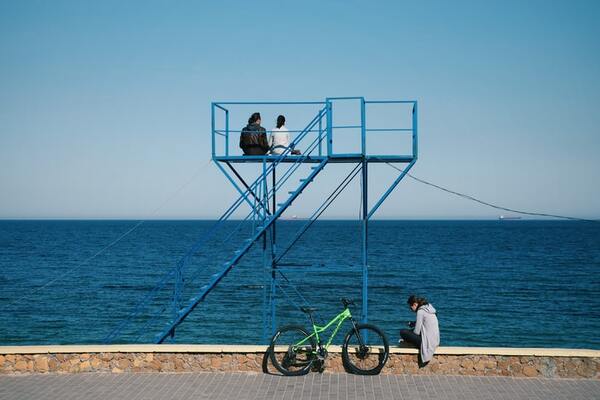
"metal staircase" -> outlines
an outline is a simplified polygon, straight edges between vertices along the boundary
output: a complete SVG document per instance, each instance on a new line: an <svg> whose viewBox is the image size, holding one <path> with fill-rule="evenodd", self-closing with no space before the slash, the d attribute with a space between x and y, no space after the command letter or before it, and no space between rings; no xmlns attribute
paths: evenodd
<svg viewBox="0 0 600 400"><path fill-rule="evenodd" d="M176 329L207 297L251 249L260 241L263 253L270 251L270 258L262 257L270 270L270 291L268 308L265 312L263 336L269 335L276 325L276 295L278 290L285 294L284 284L294 288L284 274L286 254L358 175L362 177L362 269L363 283L362 320L367 320L367 285L368 268L367 259L367 226L370 218L417 160L416 101L366 101L361 97L346 98L328 98L323 102L233 102L212 104L212 160L235 188L239 195L209 230L200 237L181 258L137 304L131 313L118 324L104 339L104 343L113 343L125 336L131 340L132 332L158 332L154 339L154 343L162 343L170 337L174 337ZM297 131L292 145L279 155L249 156L231 154L230 137L241 132L230 129L231 108L237 105L270 106L318 106L315 114L302 130ZM323 202L311 215L286 245L280 248L276 247L276 225L278 220L312 183L327 165L332 163L344 163L355 164ZM225 237L224 242L236 240L248 226L253 227L225 262L218 266L204 283L190 288L189 276L200 269L190 267L192 258L218 237ZM367 104L409 104L412 108L412 124L411 128L369 129L365 120ZM396 162L409 164L369 210L368 203L368 163ZM378 132L409 132L412 136L412 154L368 154L366 136L369 131ZM335 126L332 108L337 101L359 101L360 107L360 126ZM360 150L353 153L335 153L334 146L338 129L360 128L361 142ZM241 163L261 166L258 176L248 184L235 166ZM250 208L231 230L232 219L241 213L244 204ZM166 292L170 292L170 302L157 309L157 304ZM292 155L294 145L305 149L301 155ZM191 298L183 299L185 285L193 294ZM222 129L217 127L217 113L223 116ZM297 296L303 296L296 290Z"/></svg>

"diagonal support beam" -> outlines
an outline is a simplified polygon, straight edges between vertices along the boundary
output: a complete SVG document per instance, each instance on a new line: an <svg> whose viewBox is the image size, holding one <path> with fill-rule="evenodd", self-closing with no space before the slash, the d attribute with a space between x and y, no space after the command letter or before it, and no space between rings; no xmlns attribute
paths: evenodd
<svg viewBox="0 0 600 400"><path fill-rule="evenodd" d="M223 173L232 184L238 192L243 200L246 201L251 208L254 208L254 205L250 199L247 193L243 191L240 187L224 168L219 164L221 163L214 161L215 164Z"/></svg>
<svg viewBox="0 0 600 400"><path fill-rule="evenodd" d="M417 158L414 158L407 166L398 177L381 197L378 201L369 212L366 219L370 219L372 216L386 199L400 182L406 175L410 170L416 162Z"/></svg>
<svg viewBox="0 0 600 400"><path fill-rule="evenodd" d="M256 200L265 211L267 215L271 215L269 208L265 206L265 205L262 200L258 197L247 183L243 178L237 171L229 162L225 162L225 163L232 171L246 189L251 196Z"/></svg>

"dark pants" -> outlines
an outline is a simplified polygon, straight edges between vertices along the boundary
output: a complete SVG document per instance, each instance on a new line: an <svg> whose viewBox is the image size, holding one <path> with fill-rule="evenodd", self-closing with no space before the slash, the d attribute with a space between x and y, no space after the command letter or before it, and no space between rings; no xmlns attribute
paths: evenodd
<svg viewBox="0 0 600 400"><path fill-rule="evenodd" d="M421 344L421 336L414 333L414 331L409 329L403 329L401 330L400 331L400 335L403 340L410 343L414 345L418 348L420 348Z"/></svg>
<svg viewBox="0 0 600 400"><path fill-rule="evenodd" d="M264 155L268 152L267 151L262 148L258 146L250 146L252 147L247 147L243 148L244 155Z"/></svg>
<svg viewBox="0 0 600 400"><path fill-rule="evenodd" d="M416 346L420 350L422 340L420 335L415 334L413 330L407 329L400 330L400 335L403 340L412 344ZM429 363L422 361L420 352L419 350L418 364L420 368L424 367Z"/></svg>

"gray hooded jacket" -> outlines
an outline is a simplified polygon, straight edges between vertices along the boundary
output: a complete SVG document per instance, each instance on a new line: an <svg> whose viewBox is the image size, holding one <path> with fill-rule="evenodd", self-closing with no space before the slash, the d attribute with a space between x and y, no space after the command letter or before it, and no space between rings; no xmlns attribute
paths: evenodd
<svg viewBox="0 0 600 400"><path fill-rule="evenodd" d="M431 360L437 347L439 346L440 340L438 321L435 308L430 304L428 304L420 307L417 311L416 321L414 331L414 333L421 336L421 347L420 352L422 361L427 362Z"/></svg>

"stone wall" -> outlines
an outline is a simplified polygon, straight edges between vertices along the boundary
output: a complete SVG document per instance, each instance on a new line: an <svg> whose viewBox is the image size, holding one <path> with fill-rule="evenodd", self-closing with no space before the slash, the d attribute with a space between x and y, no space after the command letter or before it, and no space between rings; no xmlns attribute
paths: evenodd
<svg viewBox="0 0 600 400"><path fill-rule="evenodd" d="M110 373L135 372L262 372L264 352L230 352L201 353L179 352L175 353L133 352L67 353L32 354L4 354L0 353L0 374L67 373L99 372ZM571 378L600 379L600 357L525 356L466 354L461 355L439 354L424 368L417 368L417 354L392 353L382 373L389 374L508 376L524 377ZM343 372L340 353L331 353L327 359L325 372Z"/></svg>

